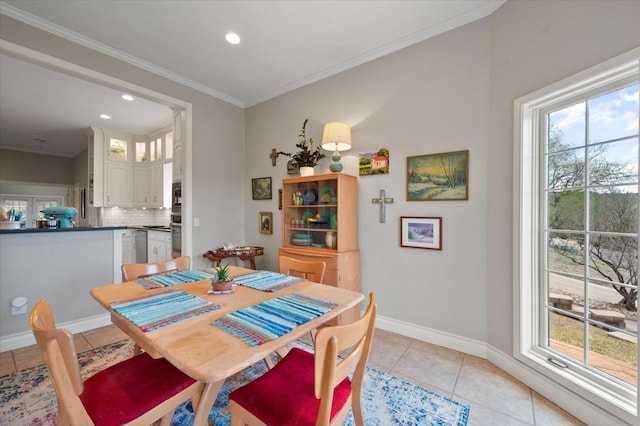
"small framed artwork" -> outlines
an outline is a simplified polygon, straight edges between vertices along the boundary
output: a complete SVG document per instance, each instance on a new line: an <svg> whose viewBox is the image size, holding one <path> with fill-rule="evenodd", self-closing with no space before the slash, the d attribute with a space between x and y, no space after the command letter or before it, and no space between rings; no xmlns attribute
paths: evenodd
<svg viewBox="0 0 640 426"><path fill-rule="evenodd" d="M426 249L437 250L442 250L442 217L403 217L400 218L400 243L401 247L406 247Z"/></svg>
<svg viewBox="0 0 640 426"><path fill-rule="evenodd" d="M272 181L271 177L265 177L261 178L252 178L252 196L253 200L268 200L272 199Z"/></svg>
<svg viewBox="0 0 640 426"><path fill-rule="evenodd" d="M282 210L283 206L282 201L283 203L282 197L283 199L283 190L281 187L278 191L278 209L281 210Z"/></svg>
<svg viewBox="0 0 640 426"><path fill-rule="evenodd" d="M386 174L390 174L389 163L389 150L386 148L381 148L375 152L364 152L359 154L359 175L362 176L369 175Z"/></svg>
<svg viewBox="0 0 640 426"><path fill-rule="evenodd" d="M468 186L469 150L453 152L407 157L407 201L437 201L468 200Z"/></svg>
<svg viewBox="0 0 640 426"><path fill-rule="evenodd" d="M272 226L273 222L272 212L259 212L259 232L265 234L272 234L273 232Z"/></svg>

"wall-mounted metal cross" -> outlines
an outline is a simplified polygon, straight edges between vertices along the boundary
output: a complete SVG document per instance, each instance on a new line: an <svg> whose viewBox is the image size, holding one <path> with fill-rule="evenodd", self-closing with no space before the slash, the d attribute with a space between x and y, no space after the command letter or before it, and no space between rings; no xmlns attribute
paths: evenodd
<svg viewBox="0 0 640 426"><path fill-rule="evenodd" d="M374 198L370 201L375 204L379 204L380 205L380 209L379 218L380 223L385 223L385 215L386 211L385 209L385 205L393 203L393 198L385 198L385 190L380 190L380 198Z"/></svg>

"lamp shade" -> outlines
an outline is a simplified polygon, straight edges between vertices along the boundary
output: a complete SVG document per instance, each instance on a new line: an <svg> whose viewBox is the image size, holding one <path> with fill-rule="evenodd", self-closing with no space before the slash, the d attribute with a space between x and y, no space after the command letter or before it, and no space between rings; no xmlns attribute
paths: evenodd
<svg viewBox="0 0 640 426"><path fill-rule="evenodd" d="M347 123L339 122L331 122L324 125L322 141L322 148L329 151L342 151L349 150L352 144L351 139L351 131L350 127Z"/></svg>

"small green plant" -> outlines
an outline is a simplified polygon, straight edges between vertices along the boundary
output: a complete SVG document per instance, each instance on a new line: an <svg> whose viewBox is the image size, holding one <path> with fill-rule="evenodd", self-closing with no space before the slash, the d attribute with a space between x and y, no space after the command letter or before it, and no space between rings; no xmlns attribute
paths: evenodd
<svg viewBox="0 0 640 426"><path fill-rule="evenodd" d="M321 146L317 145L314 149L314 143L313 138L306 139L306 126L309 119L305 119L302 126L301 133L299 134L300 142L295 146L302 150L293 154L280 151L278 153L292 158L297 163L299 167L315 167L321 158L325 158L325 155L322 150Z"/></svg>
<svg viewBox="0 0 640 426"><path fill-rule="evenodd" d="M224 266L216 268L214 276L213 281L217 283L226 283L232 281L228 267L230 265L224 265Z"/></svg>

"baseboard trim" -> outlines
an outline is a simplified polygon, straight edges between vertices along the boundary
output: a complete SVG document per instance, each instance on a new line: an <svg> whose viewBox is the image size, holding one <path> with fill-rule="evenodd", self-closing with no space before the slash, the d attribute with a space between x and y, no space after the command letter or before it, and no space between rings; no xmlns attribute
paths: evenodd
<svg viewBox="0 0 640 426"><path fill-rule="evenodd" d="M111 324L110 315L107 313L78 320L57 324L58 327L67 329L72 333L78 333L109 325ZM0 337L0 352L3 352L16 349L35 344L35 339L32 332L19 333Z"/></svg>
<svg viewBox="0 0 640 426"><path fill-rule="evenodd" d="M378 315L376 319L376 327L388 331L486 359L574 416L587 424L633 424L632 422L621 419L537 372L529 367L521 363L511 356L486 343L471 339L397 320Z"/></svg>
<svg viewBox="0 0 640 426"><path fill-rule="evenodd" d="M487 357L487 344L483 342L455 335L441 331L393 319L378 315L376 318L376 327L385 330L451 349L486 359Z"/></svg>

